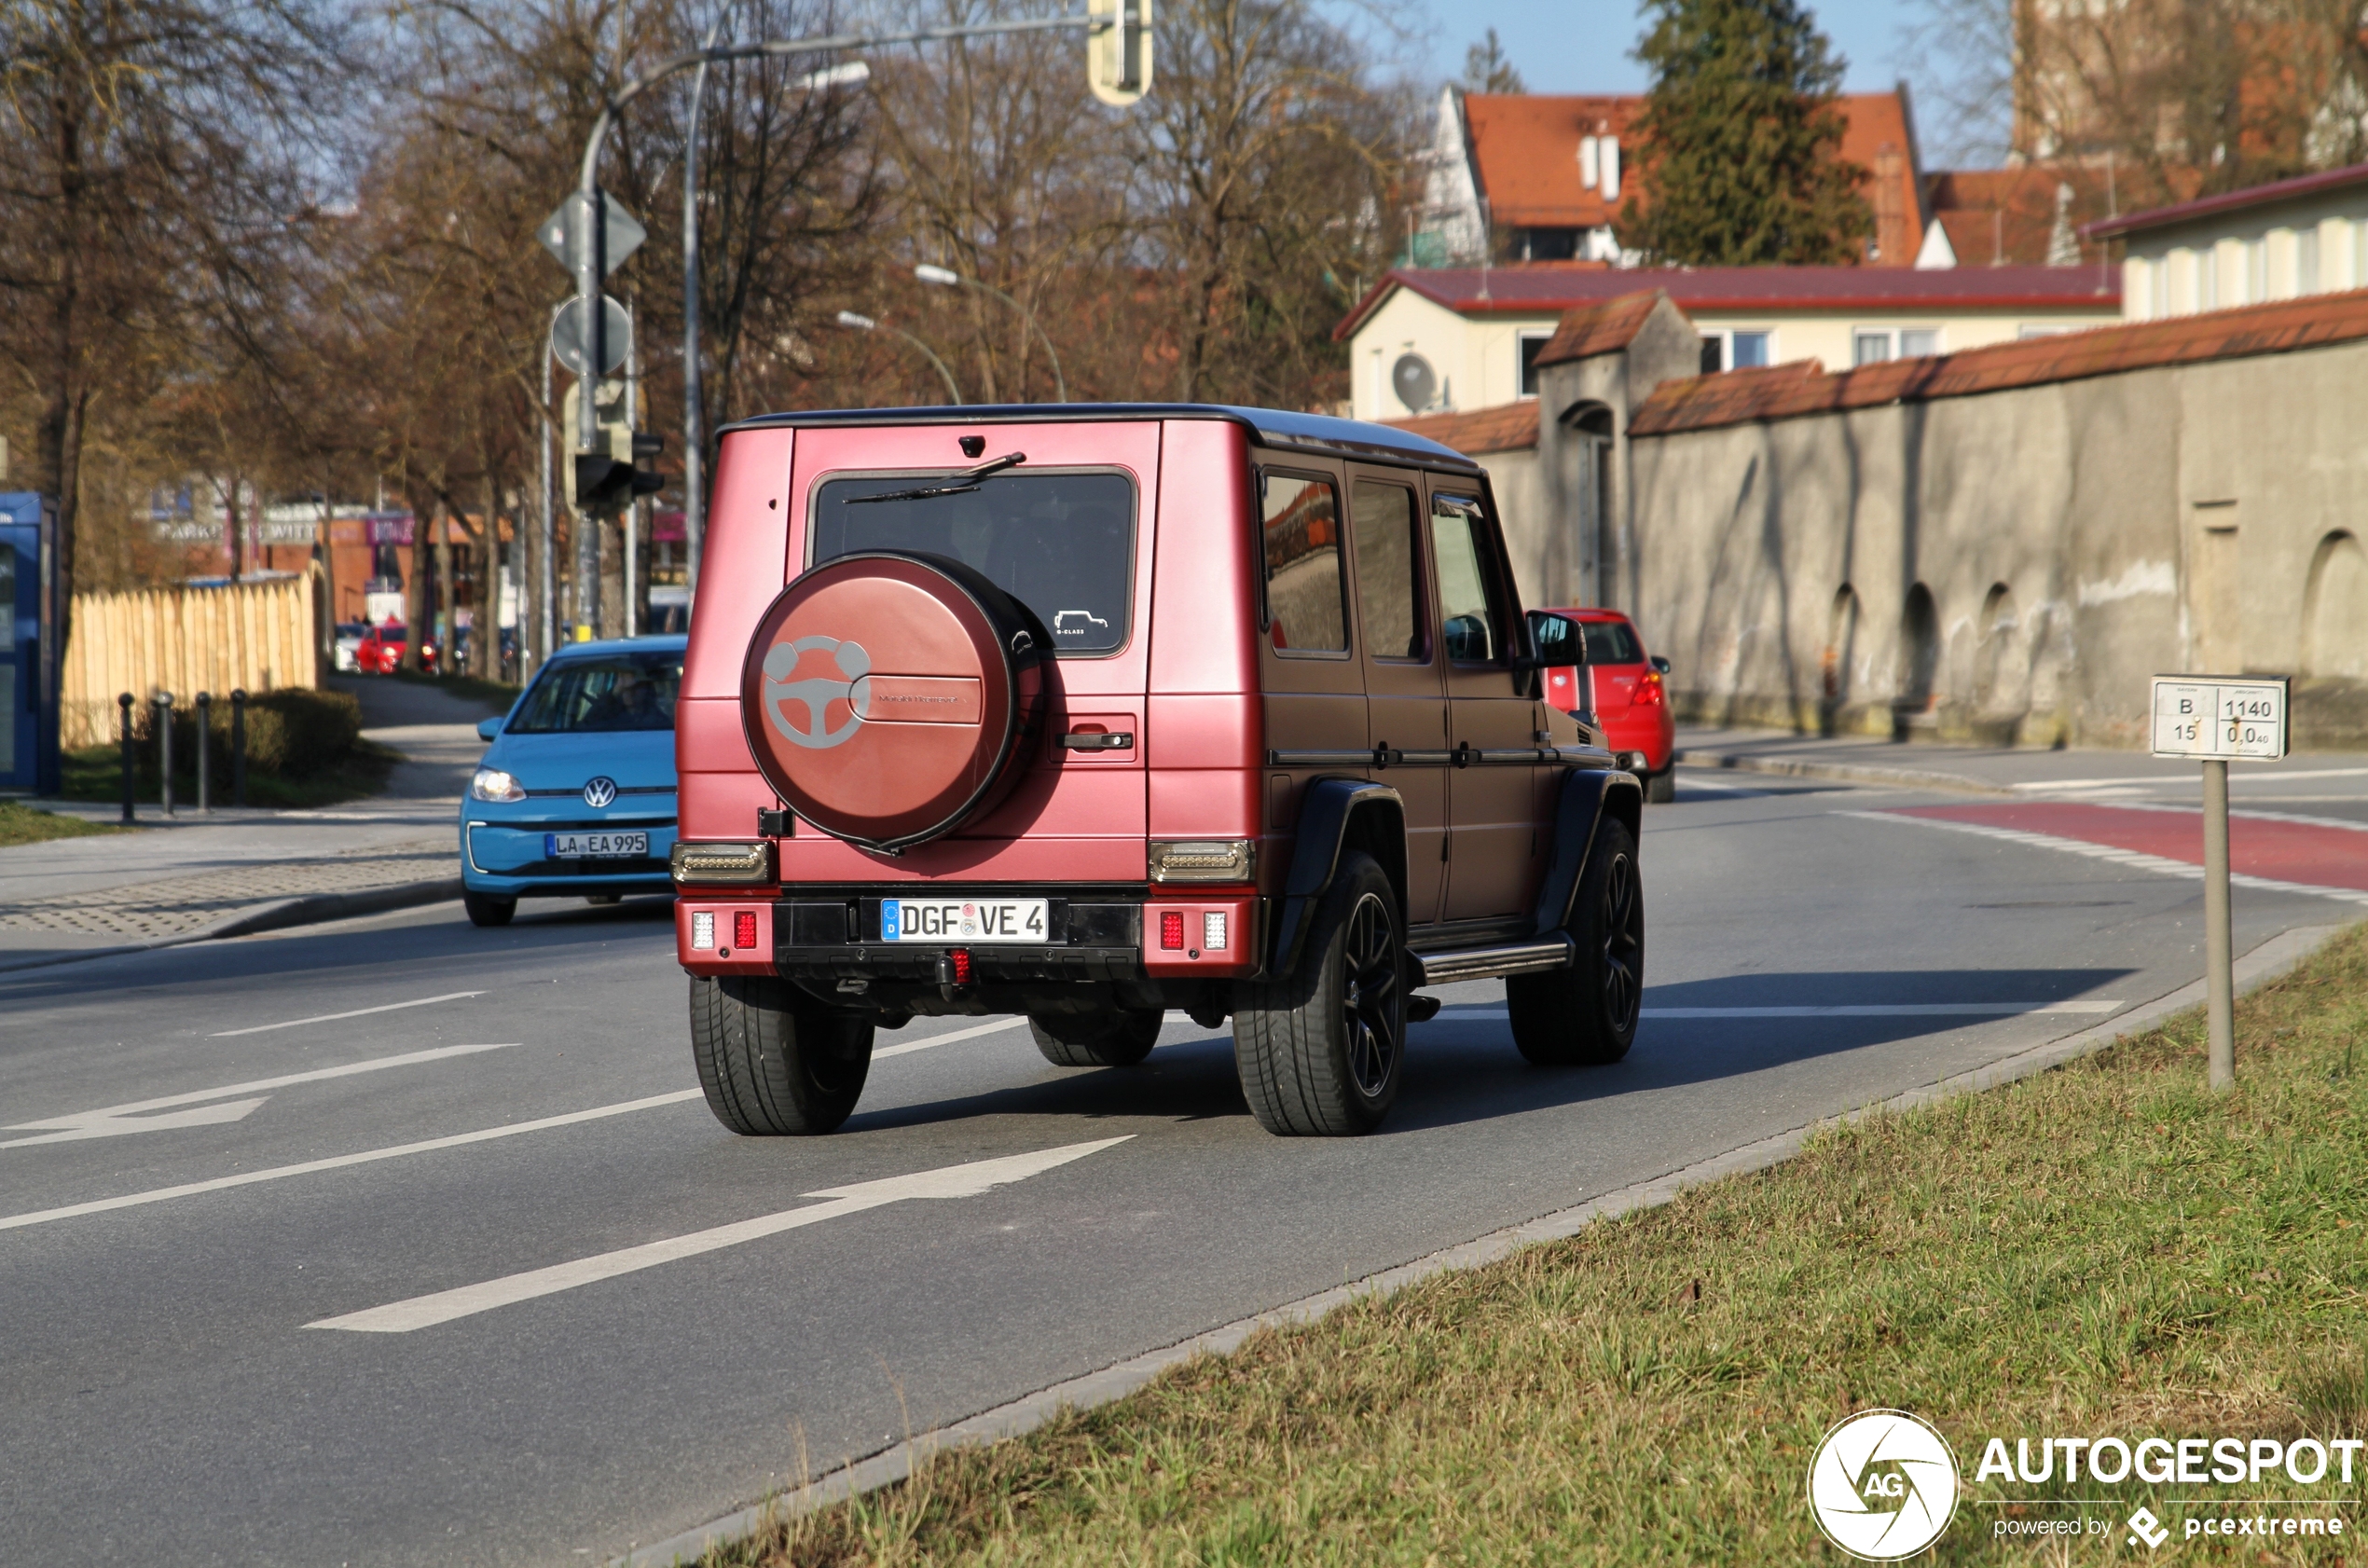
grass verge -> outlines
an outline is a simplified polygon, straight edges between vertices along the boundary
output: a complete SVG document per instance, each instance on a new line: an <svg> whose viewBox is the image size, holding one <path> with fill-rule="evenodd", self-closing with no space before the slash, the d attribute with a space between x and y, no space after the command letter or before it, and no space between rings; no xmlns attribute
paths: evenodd
<svg viewBox="0 0 2368 1568"><path fill-rule="evenodd" d="M1480 1270L1447 1275L1178 1368L1132 1396L992 1448L937 1455L907 1483L802 1517L709 1559L709 1567L920 1563L1837 1562L1803 1501L1810 1456L1832 1422L1871 1405L1915 1410L1950 1438L1966 1484L1956 1518L1924 1561L2067 1563L2134 1556L2119 1522L2143 1503L2175 1531L2167 1547L2194 1561L2279 1563L2358 1561L2363 1483L2251 1488L1976 1480L1987 1438L2086 1435L2368 1437L2368 1104L2353 1060L2368 1026L2368 926L2238 1004L2238 1090L2224 1098L2205 1092L2203 1022L2194 1014L2065 1067L1995 1092L1827 1129L1786 1166L1717 1183ZM2218 1516L2223 1497L2308 1497L2341 1506L2343 1539L2184 1537L2185 1519ZM2067 1516L2006 1499L2093 1498L2112 1534L2036 1544L1996 1537L1998 1520Z"/></svg>
<svg viewBox="0 0 2368 1568"><path fill-rule="evenodd" d="M392 766L403 759L394 750L365 739L355 741L341 758L316 772L293 778L250 770L247 781L247 805L276 809L310 809L371 797L383 791ZM121 797L121 750L113 743L64 752L62 762L61 796L82 801L119 801ZM141 775L135 785L136 802L143 808L157 809L160 799L151 748L144 744ZM197 798L194 767L176 767L175 810L193 811ZM215 805L228 805L230 793L225 787L215 795Z"/></svg>
<svg viewBox="0 0 2368 1568"><path fill-rule="evenodd" d="M55 814L15 801L0 801L0 847L60 839L131 831L117 823L89 822L75 817Z"/></svg>

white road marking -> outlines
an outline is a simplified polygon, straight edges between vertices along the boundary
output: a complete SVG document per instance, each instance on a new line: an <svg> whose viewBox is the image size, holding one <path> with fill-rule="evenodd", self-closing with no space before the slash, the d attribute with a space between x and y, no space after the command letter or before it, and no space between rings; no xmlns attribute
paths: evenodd
<svg viewBox="0 0 2368 1568"><path fill-rule="evenodd" d="M186 1093L8 1126L10 1131L64 1129L46 1136L0 1142L0 1149L32 1144L233 1121L264 1102L257 1098L236 1115L196 1113L128 1121L142 1113L296 1084L329 1080L472 1053L513 1048L514 1042L442 1047ZM101 1126L104 1131L81 1131Z"/></svg>
<svg viewBox="0 0 2368 1568"><path fill-rule="evenodd" d="M407 1332L898 1202L976 1196L1002 1184L1016 1182L1129 1140L1129 1135L805 1193L834 1201L777 1213L310 1323L305 1327L382 1333Z"/></svg>
<svg viewBox="0 0 2368 1568"><path fill-rule="evenodd" d="M265 1103L267 1095L250 1099L200 1107L161 1115L133 1119L94 1112L41 1122L20 1124L16 1130L52 1128L62 1129L29 1137L0 1142L0 1148L89 1139L208 1125L217 1125L240 1121Z"/></svg>
<svg viewBox="0 0 2368 1568"><path fill-rule="evenodd" d="M485 991L467 991L299 1019L234 1030L217 1032L207 1037L211 1038L232 1038L319 1023L336 1021L482 996Z"/></svg>
<svg viewBox="0 0 2368 1568"><path fill-rule="evenodd" d="M1726 1019L1966 1016L2005 1016L2042 1013L2107 1015L2127 1005L2120 1000L2086 999L2062 1002L1989 1002L1720 1007L1649 1007L1639 1010L1642 1019ZM1438 1015L1439 1020L1506 1017L1508 1009L1493 1007L1446 1010Z"/></svg>
<svg viewBox="0 0 2368 1568"><path fill-rule="evenodd" d="M2071 853L2155 873L2196 881L2204 879L2203 866L2104 845L2006 828L1882 812L1840 811L1837 815L1962 832L2030 846ZM2266 891L2324 898L2358 904L2368 904L2368 890L2293 883L2232 873L2231 885Z"/></svg>
<svg viewBox="0 0 2368 1568"><path fill-rule="evenodd" d="M195 1182L48 1209L0 1217L0 1231L70 1218L248 1185L474 1144L699 1099L702 1092L695 1088L527 1121Z"/></svg>
<svg viewBox="0 0 2368 1568"><path fill-rule="evenodd" d="M902 1055L1023 1025L1027 1022L1025 1016L1003 1019L916 1040L874 1049L873 1061Z"/></svg>
<svg viewBox="0 0 2368 1568"><path fill-rule="evenodd" d="M2200 785L2200 771L2168 775L2102 778L2015 782L2007 787L2017 791L2038 792L2058 790L2080 790L2129 785ZM2315 778L2368 777L2368 768L2335 768L2308 770L2258 769L2232 772L2231 782Z"/></svg>

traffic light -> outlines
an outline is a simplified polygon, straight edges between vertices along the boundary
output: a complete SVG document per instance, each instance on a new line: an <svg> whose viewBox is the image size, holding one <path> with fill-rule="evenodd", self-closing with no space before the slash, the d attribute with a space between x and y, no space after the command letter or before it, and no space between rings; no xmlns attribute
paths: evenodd
<svg viewBox="0 0 2368 1568"><path fill-rule="evenodd" d="M665 479L654 468L654 461L663 450L663 438L617 424L601 427L610 439L607 453L576 453L573 457L571 498L586 514L613 516L641 496L654 494L664 488Z"/></svg>
<svg viewBox="0 0 2368 1568"><path fill-rule="evenodd" d="M1106 103L1125 108L1137 102L1150 88L1153 70L1153 0L1088 0L1088 16L1093 21L1087 31L1089 85L1095 97Z"/></svg>

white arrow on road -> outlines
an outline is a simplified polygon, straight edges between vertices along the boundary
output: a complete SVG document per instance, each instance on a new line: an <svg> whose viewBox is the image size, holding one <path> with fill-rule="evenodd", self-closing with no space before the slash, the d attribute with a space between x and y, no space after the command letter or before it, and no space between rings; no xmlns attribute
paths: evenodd
<svg viewBox="0 0 2368 1568"><path fill-rule="evenodd" d="M341 1078L490 1051L511 1049L515 1042L442 1047L181 1093L8 1126L7 1130L34 1132L41 1135L0 1141L1 1148L225 1123L241 1120L269 1096L163 1115L138 1115L246 1093Z"/></svg>
<svg viewBox="0 0 2368 1568"><path fill-rule="evenodd" d="M0 1148L106 1137L156 1131L227 1123L241 1120L266 1102L268 1095L249 1099L207 1106L158 1115L132 1118L103 1110L16 1125L12 1130L34 1131L51 1128L39 1135L0 1142Z"/></svg>
<svg viewBox="0 0 2368 1568"><path fill-rule="evenodd" d="M1129 1140L1130 1135L804 1193L829 1201L310 1323L307 1327L384 1333L406 1332L848 1215L908 1200L971 1197L1026 1178Z"/></svg>

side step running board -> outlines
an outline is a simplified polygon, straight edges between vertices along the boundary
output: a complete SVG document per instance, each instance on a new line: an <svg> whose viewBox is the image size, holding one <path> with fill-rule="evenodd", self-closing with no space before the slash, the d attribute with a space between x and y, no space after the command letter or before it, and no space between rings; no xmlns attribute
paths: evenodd
<svg viewBox="0 0 2368 1568"><path fill-rule="evenodd" d="M1575 949L1568 936L1560 932L1549 939L1509 944L1411 956L1419 970L1413 987L1555 970L1569 966L1575 960Z"/></svg>

